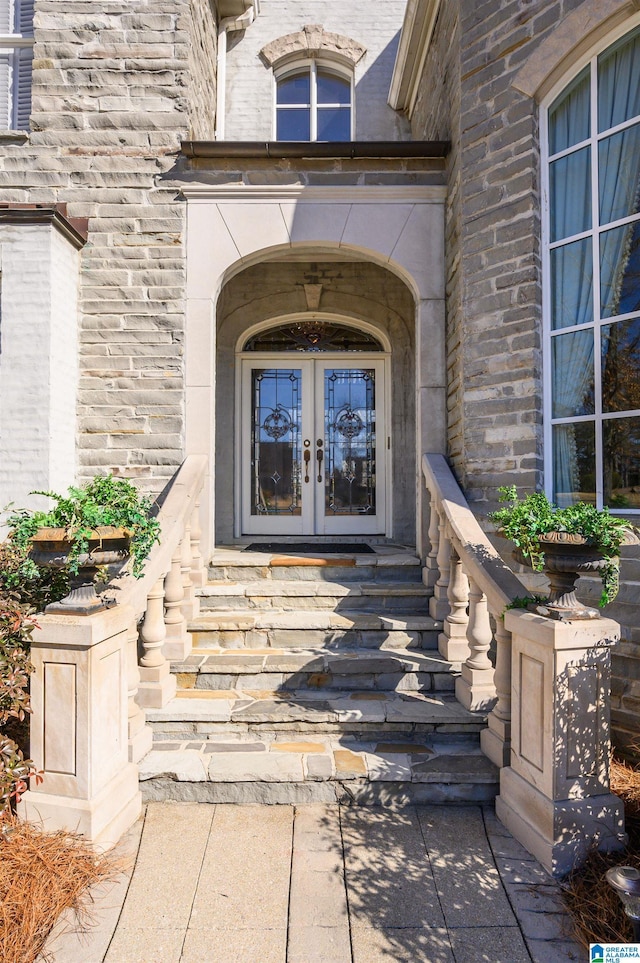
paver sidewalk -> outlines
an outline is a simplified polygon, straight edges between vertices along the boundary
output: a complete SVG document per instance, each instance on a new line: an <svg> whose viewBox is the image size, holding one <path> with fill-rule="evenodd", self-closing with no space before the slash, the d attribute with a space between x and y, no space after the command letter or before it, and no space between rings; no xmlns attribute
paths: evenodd
<svg viewBox="0 0 640 963"><path fill-rule="evenodd" d="M147 806L143 822L124 845L140 844L124 902L125 880L109 893L101 889L94 907L98 925L84 938L59 928L47 947L55 963L406 963L576 963L585 959L584 951L569 940L556 884L497 821L491 807L407 807L397 811L318 804L298 807L152 803Z"/></svg>

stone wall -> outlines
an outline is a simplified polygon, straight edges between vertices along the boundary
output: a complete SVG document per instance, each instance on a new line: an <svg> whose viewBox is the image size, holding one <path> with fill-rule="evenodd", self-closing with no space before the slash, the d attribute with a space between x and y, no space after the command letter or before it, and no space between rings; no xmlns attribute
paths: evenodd
<svg viewBox="0 0 640 963"><path fill-rule="evenodd" d="M217 26L213 6L213 0L191 0L190 14L191 18L189 62L189 83L186 91L189 105L190 132L193 139L210 140L214 138L216 95Z"/></svg>
<svg viewBox="0 0 640 963"><path fill-rule="evenodd" d="M89 242L82 253L80 299L79 474L82 478L103 467L140 479L142 486L158 491L180 462L183 454L184 204L161 178L174 167L181 138L210 135L214 124L215 20L208 0L114 0L105 6L92 0L36 0L32 119L28 143L4 145L0 159L0 186L3 200L47 204L66 202L69 216L89 219Z"/></svg>
<svg viewBox="0 0 640 963"><path fill-rule="evenodd" d="M448 455L460 479L463 475L465 462L464 439L464 406L461 401L464 376L460 346L462 337L462 303L460 257L461 206L460 87L459 45L460 47L458 4L455 0L443 0L434 28L433 41L429 49L412 119L413 137L435 140L450 140L451 146L447 159L447 181L448 187L446 208L445 243L447 326L447 385Z"/></svg>
<svg viewBox="0 0 640 963"><path fill-rule="evenodd" d="M484 513L494 504L496 488L517 478L520 487L533 488L542 481L542 413L539 141L537 103L511 86L514 75L562 17L578 6L581 0L517 0L484 2L443 0L412 126L414 136L451 136L449 212L454 222L448 231L449 353L449 440L452 463L469 499ZM434 89L444 91L449 114L443 114L441 99L433 96ZM459 79L455 75L455 47L459 52Z"/></svg>
<svg viewBox="0 0 640 963"><path fill-rule="evenodd" d="M240 42L240 33L230 33L228 58L226 138L232 140L274 140L273 123L274 86L272 70L259 58L260 50L267 44L308 24L321 24L325 31L338 33L366 47L366 53L355 68L356 97L356 139L373 140L395 140L410 139L409 125L406 120L386 104L406 0L386 0L368 6L375 7L375 14L363 14L365 5L352 1L348 3L337 0L262 0L260 15Z"/></svg>

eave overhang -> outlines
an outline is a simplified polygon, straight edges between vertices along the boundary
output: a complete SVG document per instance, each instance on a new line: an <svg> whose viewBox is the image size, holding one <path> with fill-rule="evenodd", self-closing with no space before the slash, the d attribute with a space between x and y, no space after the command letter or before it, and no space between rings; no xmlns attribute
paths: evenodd
<svg viewBox="0 0 640 963"><path fill-rule="evenodd" d="M391 107L411 117L417 97L419 81L422 74L441 0L408 0L399 43L389 94L388 102Z"/></svg>

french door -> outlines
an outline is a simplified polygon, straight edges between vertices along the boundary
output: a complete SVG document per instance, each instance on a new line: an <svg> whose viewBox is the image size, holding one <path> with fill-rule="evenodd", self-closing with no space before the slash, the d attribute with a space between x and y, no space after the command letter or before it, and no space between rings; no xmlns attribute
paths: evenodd
<svg viewBox="0 0 640 963"><path fill-rule="evenodd" d="M385 362L381 359L310 358L291 357L279 360L270 355L242 360L241 445L241 477L242 531L247 534L300 535L376 534L385 532L386 441L384 384Z"/></svg>

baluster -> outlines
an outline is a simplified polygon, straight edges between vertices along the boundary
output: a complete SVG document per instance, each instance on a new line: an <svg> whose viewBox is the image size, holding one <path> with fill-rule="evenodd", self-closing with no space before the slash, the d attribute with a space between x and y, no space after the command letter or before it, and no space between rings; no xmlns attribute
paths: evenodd
<svg viewBox="0 0 640 963"><path fill-rule="evenodd" d="M196 617L199 612L199 599L195 594L195 589L191 577L192 563L190 525L186 524L183 537L181 544L181 565L183 588L182 614L187 622Z"/></svg>
<svg viewBox="0 0 640 963"><path fill-rule="evenodd" d="M432 618L443 621L449 612L448 591L450 572L450 559L451 545L447 531L447 523L442 515L439 520L439 531L437 561L439 576L434 587L434 594L429 603L429 611Z"/></svg>
<svg viewBox="0 0 640 963"><path fill-rule="evenodd" d="M428 587L434 586L438 578L438 567L437 560L439 544L439 520L434 498L431 499L430 508L428 536L430 545L430 550L426 558L422 576L424 584Z"/></svg>
<svg viewBox="0 0 640 963"><path fill-rule="evenodd" d="M147 606L140 633L144 653L140 661L140 681L138 695L138 703L145 707L160 708L174 697L176 690L176 678L170 674L170 666L163 654L162 649L166 634L164 618L164 574L154 585L147 597Z"/></svg>
<svg viewBox="0 0 640 963"><path fill-rule="evenodd" d="M168 660L182 661L190 654L191 646L182 609L184 597L184 588L182 574L182 555L181 546L178 546L171 560L171 566L164 583L164 600L165 610L164 619L166 630L166 636L163 646L163 653Z"/></svg>
<svg viewBox="0 0 640 963"><path fill-rule="evenodd" d="M469 619L467 631L470 653L468 658L462 666L461 675L456 681L456 697L466 708L475 711L491 709L495 702L494 670L488 655L492 637L487 598L478 586L470 578L469 609Z"/></svg>
<svg viewBox="0 0 640 963"><path fill-rule="evenodd" d="M151 748L152 742L152 730L146 723L145 712L136 701L139 689L140 675L138 664L138 631L137 624L133 620L127 634L127 678L128 700L128 753L130 762L136 763L141 760Z"/></svg>
<svg viewBox="0 0 640 963"><path fill-rule="evenodd" d="M450 662L464 662L470 655L469 645L467 637L469 593L469 583L460 558L452 545L450 560L450 577L448 591L449 612L444 621L443 631L438 638L438 646L440 654Z"/></svg>
<svg viewBox="0 0 640 963"><path fill-rule="evenodd" d="M481 732L481 746L485 754L500 768L510 765L511 728L511 633L505 629L503 618L497 618L496 623L496 657L495 682L497 701L488 718L488 728Z"/></svg>
<svg viewBox="0 0 640 963"><path fill-rule="evenodd" d="M191 540L191 580L195 589L199 588L206 584L207 578L207 574L203 562L201 551L201 539L202 533L200 517L200 501L199 497L196 501L190 520Z"/></svg>

